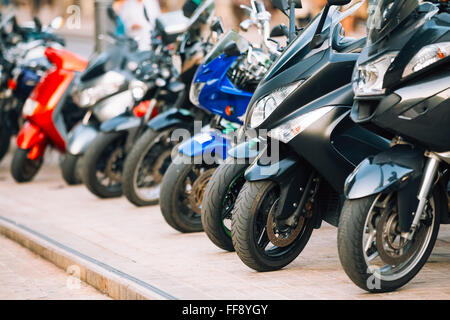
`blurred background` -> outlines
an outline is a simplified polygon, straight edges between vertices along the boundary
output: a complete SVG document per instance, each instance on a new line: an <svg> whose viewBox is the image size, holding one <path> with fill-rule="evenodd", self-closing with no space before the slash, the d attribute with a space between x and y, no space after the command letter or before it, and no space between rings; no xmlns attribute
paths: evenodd
<svg viewBox="0 0 450 320"><path fill-rule="evenodd" d="M113 0L0 0L1 11L10 10L16 12L19 22L24 22L32 20L33 16L38 16L44 24L49 23L54 17L61 16L67 20L72 19L71 24L67 24L59 33L66 37L68 41L68 48L84 56L88 56L94 51L95 27L95 3L107 3ZM251 0L216 0L216 15L221 16L227 30L232 28L237 29L240 22L246 19L244 13L240 7L241 4L249 5ZM365 23L367 15L367 3L355 15L346 19L343 24L347 35L352 36L359 36L365 33ZM322 9L327 0L303 0L303 9L297 10L298 19L305 24L309 18L313 17ZM145 1L158 2L162 12L178 10L183 6L185 0L142 0ZM266 4L266 8L272 12L272 24L288 23L286 16L274 8L271 4L269 0L264 0ZM251 30L247 36L251 41L256 35L256 30ZM128 1L140 1L138 0L116 0L116 5L121 5Z"/></svg>

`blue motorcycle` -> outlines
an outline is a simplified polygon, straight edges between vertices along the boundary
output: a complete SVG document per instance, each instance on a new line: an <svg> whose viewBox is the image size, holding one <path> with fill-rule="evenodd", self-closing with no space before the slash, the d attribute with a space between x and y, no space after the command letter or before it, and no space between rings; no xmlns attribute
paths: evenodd
<svg viewBox="0 0 450 320"><path fill-rule="evenodd" d="M239 130L243 123L243 118L254 92L260 81L266 73L277 53L266 50L255 49L238 33L231 31L223 38L207 56L197 71L191 89L190 99L192 103L215 116L209 125L205 127L191 139L185 141L174 149L176 157L166 172L162 183L160 203L162 214L169 225L179 231L185 233L202 231L201 212L204 192L215 170L227 158L229 150L237 144ZM268 28L270 20L270 15L265 9L261 2L252 1L251 15L254 19L256 25ZM251 19L245 23L247 29ZM268 31L262 33L268 36Z"/></svg>

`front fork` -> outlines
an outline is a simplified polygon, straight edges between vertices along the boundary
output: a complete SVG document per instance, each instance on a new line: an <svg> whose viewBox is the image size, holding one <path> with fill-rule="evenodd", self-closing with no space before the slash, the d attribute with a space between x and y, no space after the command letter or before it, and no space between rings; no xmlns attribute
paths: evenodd
<svg viewBox="0 0 450 320"><path fill-rule="evenodd" d="M425 168L423 177L420 186L419 192L417 197L419 201L418 207L414 215L414 218L411 227L410 232L403 233L401 236L411 241L419 225L421 217L423 216L425 207L427 203L435 181L438 173L439 167L441 160L436 154L432 153L427 153L426 156L428 159Z"/></svg>

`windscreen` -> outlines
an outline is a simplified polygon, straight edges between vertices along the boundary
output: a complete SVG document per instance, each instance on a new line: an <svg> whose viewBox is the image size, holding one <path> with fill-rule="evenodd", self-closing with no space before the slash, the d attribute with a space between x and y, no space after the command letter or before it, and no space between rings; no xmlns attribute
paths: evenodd
<svg viewBox="0 0 450 320"><path fill-rule="evenodd" d="M229 31L214 47L208 54L205 58L202 64L207 65L216 58L224 53L224 50L226 46L233 42L235 42L241 52L246 52L249 46L248 41L243 37L234 31Z"/></svg>
<svg viewBox="0 0 450 320"><path fill-rule="evenodd" d="M215 8L215 4L214 0L206 0L198 7L192 15L189 21L188 28L188 29L197 24L197 23L201 23L203 24L207 22L210 19L214 12Z"/></svg>
<svg viewBox="0 0 450 320"><path fill-rule="evenodd" d="M377 2L373 2L369 7L368 30L369 30L368 39L369 44L374 44L383 39L398 27L416 8L419 4L419 0L380 0Z"/></svg>

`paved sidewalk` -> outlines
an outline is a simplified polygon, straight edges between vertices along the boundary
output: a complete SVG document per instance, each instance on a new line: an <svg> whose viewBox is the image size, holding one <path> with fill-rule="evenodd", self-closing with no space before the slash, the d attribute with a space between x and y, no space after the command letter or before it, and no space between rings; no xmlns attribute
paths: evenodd
<svg viewBox="0 0 450 320"><path fill-rule="evenodd" d="M402 290L394 293L378 295L370 295L356 287L347 277L341 267L337 256L336 229L328 226L314 232L311 241L301 256L285 270L273 273L259 274L247 268L236 255L218 250L203 233L187 235L177 233L164 222L158 207L136 209L124 199L102 201L92 195L83 187L68 187L63 184L58 168L46 166L34 182L26 185L17 185L10 179L8 158L0 167L0 218L12 220L75 251L96 259L100 263L111 267L134 279L157 288L171 296L182 299L450 299L450 279L448 275L450 264L450 227L442 227L437 246L429 262L415 279Z"/></svg>
<svg viewBox="0 0 450 320"><path fill-rule="evenodd" d="M103 300L109 298L95 289L81 282L73 281L66 273L55 266L39 257L12 241L0 236L0 300Z"/></svg>

